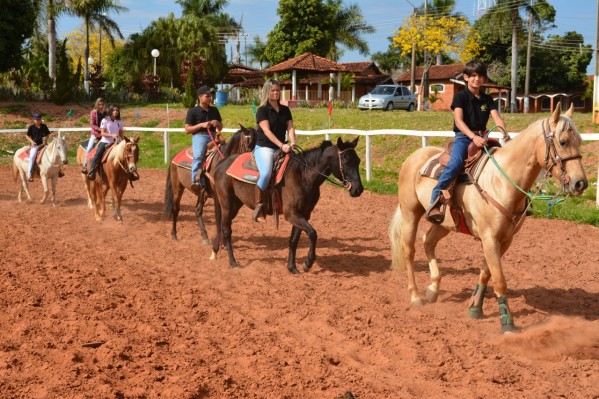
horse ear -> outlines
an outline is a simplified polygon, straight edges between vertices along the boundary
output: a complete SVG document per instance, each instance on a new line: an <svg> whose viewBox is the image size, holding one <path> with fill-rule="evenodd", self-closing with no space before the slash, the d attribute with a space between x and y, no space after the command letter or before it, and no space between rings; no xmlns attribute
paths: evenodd
<svg viewBox="0 0 599 399"><path fill-rule="evenodd" d="M141 136L140 133L137 133L133 140L134 143L137 143L140 139Z"/></svg>
<svg viewBox="0 0 599 399"><path fill-rule="evenodd" d="M352 142L352 146L355 148L357 146L360 136L357 136Z"/></svg>
<svg viewBox="0 0 599 399"><path fill-rule="evenodd" d="M572 102L568 110L566 111L565 116L570 117L568 118L572 118L573 113L574 109L573 103Z"/></svg>
<svg viewBox="0 0 599 399"><path fill-rule="evenodd" d="M337 147L340 148L343 146L343 142L341 138L342 137L338 137L337 142Z"/></svg>
<svg viewBox="0 0 599 399"><path fill-rule="evenodd" d="M556 125L559 121L559 120L561 113L561 102L558 102L554 112L553 111L552 118L553 124Z"/></svg>

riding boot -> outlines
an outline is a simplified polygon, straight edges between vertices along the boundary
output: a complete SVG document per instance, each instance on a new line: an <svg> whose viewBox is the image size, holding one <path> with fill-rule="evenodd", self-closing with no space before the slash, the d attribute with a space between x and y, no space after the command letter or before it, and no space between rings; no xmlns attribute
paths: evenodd
<svg viewBox="0 0 599 399"><path fill-rule="evenodd" d="M255 198L256 204L254 212L252 217L253 221L258 222L266 222L266 209L267 191L262 190L256 185Z"/></svg>

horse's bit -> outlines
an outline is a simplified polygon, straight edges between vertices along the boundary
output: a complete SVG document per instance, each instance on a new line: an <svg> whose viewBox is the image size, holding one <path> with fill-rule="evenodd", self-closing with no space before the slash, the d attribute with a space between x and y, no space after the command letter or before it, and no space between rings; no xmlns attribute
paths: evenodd
<svg viewBox="0 0 599 399"><path fill-rule="evenodd" d="M561 157L558 155L554 140L555 136L555 132L550 130L549 119L547 119L547 130L546 127L545 120L542 124L546 147L545 166L548 175L554 166L559 166L561 173L561 178L562 187L566 187L570 179L567 173L564 163L569 160L576 159L581 159L582 155L579 153L565 157Z"/></svg>

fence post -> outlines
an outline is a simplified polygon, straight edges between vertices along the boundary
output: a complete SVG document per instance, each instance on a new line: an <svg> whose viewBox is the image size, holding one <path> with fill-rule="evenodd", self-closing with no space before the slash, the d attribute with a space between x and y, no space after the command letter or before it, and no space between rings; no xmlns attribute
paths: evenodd
<svg viewBox="0 0 599 399"><path fill-rule="evenodd" d="M370 152L371 143L370 136L366 134L366 179L367 181L371 181L371 167L372 169L371 162L371 150Z"/></svg>
<svg viewBox="0 0 599 399"><path fill-rule="evenodd" d="M423 134L421 138L422 143L422 147L427 147L428 145L428 137Z"/></svg>
<svg viewBox="0 0 599 399"><path fill-rule="evenodd" d="M169 147L169 133L168 131L164 131L164 163L167 164L168 164L170 152Z"/></svg>

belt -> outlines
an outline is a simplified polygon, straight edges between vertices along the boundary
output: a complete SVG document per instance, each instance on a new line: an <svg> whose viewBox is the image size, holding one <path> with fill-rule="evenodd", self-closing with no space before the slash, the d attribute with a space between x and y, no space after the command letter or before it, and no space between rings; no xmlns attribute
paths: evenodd
<svg viewBox="0 0 599 399"><path fill-rule="evenodd" d="M476 130L478 131L473 130L473 133L478 136L483 137L486 131L482 130Z"/></svg>

